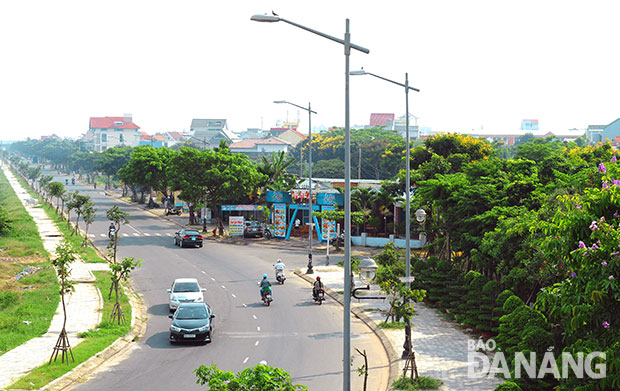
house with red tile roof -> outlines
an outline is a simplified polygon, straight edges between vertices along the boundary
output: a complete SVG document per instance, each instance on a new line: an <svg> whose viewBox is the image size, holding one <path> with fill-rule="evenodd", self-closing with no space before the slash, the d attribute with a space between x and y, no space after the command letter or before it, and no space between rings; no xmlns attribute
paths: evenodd
<svg viewBox="0 0 620 391"><path fill-rule="evenodd" d="M377 127L382 127L387 130L393 130L395 114L391 113L371 113L370 120L370 128Z"/></svg>
<svg viewBox="0 0 620 391"><path fill-rule="evenodd" d="M303 134L297 130L295 129L289 129L279 134L278 138L288 142L293 146L295 146L301 141L307 137L307 135Z"/></svg>
<svg viewBox="0 0 620 391"><path fill-rule="evenodd" d="M88 135L85 135L81 140L90 140L92 144L89 143L93 150L100 152L105 151L106 149L118 146L138 146L140 139L140 135L139 131L140 127L133 122L131 114L125 114L121 117L90 117Z"/></svg>
<svg viewBox="0 0 620 391"><path fill-rule="evenodd" d="M286 153L291 146L292 146L290 142L281 139L277 137L271 137L263 139L249 139L236 142L229 145L229 150L233 153L242 153L251 156L271 155L274 152L280 152L282 151Z"/></svg>

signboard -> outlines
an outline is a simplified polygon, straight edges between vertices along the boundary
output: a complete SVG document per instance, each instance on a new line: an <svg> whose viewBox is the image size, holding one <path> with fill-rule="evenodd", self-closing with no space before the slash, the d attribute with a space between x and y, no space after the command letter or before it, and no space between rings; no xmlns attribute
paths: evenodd
<svg viewBox="0 0 620 391"><path fill-rule="evenodd" d="M264 205L222 205L222 211L261 211L264 209Z"/></svg>
<svg viewBox="0 0 620 391"><path fill-rule="evenodd" d="M285 203L292 203L292 200L291 195L289 192L285 192L268 190L266 193L266 202Z"/></svg>
<svg viewBox="0 0 620 391"><path fill-rule="evenodd" d="M344 195L339 193L318 193L317 196L316 203L319 205L333 205L337 204L341 206L344 205Z"/></svg>
<svg viewBox="0 0 620 391"><path fill-rule="evenodd" d="M229 235L232 236L241 236L243 235L244 227L244 217L242 216L229 216Z"/></svg>
<svg viewBox="0 0 620 391"><path fill-rule="evenodd" d="M286 204L282 204L278 203L273 205L274 213L274 231L273 233L275 237L285 238L286 233Z"/></svg>
<svg viewBox="0 0 620 391"><path fill-rule="evenodd" d="M521 126L521 130L539 130L539 121L536 119L523 119L522 122Z"/></svg>
<svg viewBox="0 0 620 391"><path fill-rule="evenodd" d="M322 220L321 225L321 232L322 240L326 241L328 238L328 232L330 240L334 240L337 236L335 224L335 220L320 219ZM332 205L322 205L322 211L332 211L336 208Z"/></svg>

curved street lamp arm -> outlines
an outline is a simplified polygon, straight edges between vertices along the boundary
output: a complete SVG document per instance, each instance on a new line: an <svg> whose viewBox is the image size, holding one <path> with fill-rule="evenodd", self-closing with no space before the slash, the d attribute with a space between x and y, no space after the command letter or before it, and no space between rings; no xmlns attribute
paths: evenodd
<svg viewBox="0 0 620 391"><path fill-rule="evenodd" d="M356 295L356 292L359 290L370 290L370 286L368 284L366 287L362 287L356 288L352 290L351 295L355 298L359 300L366 299L380 299L384 300L387 298L384 296L362 296L360 297Z"/></svg>
<svg viewBox="0 0 620 391"><path fill-rule="evenodd" d="M341 44L346 46L345 40L341 39L335 37L321 32L305 26L299 24L280 17L278 17L278 20L292 25L310 32ZM364 53L369 54L369 49L360 46L349 42L348 45L352 48Z"/></svg>

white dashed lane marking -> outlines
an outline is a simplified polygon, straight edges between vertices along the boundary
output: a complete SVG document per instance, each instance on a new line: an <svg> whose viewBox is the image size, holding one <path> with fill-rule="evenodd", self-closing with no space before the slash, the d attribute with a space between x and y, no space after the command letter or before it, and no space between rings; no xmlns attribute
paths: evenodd
<svg viewBox="0 0 620 391"><path fill-rule="evenodd" d="M130 235L126 233L123 233L122 235L123 237L127 237Z"/></svg>
<svg viewBox="0 0 620 391"><path fill-rule="evenodd" d="M220 286L224 289L225 289L227 288L223 285Z"/></svg>
<svg viewBox="0 0 620 391"><path fill-rule="evenodd" d="M148 233L144 233L144 236L148 236L147 237L151 235Z"/></svg>
<svg viewBox="0 0 620 391"><path fill-rule="evenodd" d="M259 346L258 345L260 341L256 341L255 344L255 346Z"/></svg>
<svg viewBox="0 0 620 391"><path fill-rule="evenodd" d="M252 315L255 320L257 319L256 315Z"/></svg>
<svg viewBox="0 0 620 391"><path fill-rule="evenodd" d="M236 295L235 294L231 294L233 298L236 298Z"/></svg>
<svg viewBox="0 0 620 391"><path fill-rule="evenodd" d="M137 236L141 236L139 235L141 234L137 233L132 234L137 237Z"/></svg>
<svg viewBox="0 0 620 391"><path fill-rule="evenodd" d="M246 357L243 362L244 365L249 359L249 357Z"/></svg>

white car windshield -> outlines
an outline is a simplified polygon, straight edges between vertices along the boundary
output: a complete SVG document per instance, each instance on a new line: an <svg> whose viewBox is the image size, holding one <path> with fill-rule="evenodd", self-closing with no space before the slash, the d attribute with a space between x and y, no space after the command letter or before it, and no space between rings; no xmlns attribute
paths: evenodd
<svg viewBox="0 0 620 391"><path fill-rule="evenodd" d="M207 310L203 307L182 307L177 310L176 319L203 319L207 318Z"/></svg>
<svg viewBox="0 0 620 391"><path fill-rule="evenodd" d="M174 287L173 292L177 293L184 292L199 292L200 290L198 284L194 282L179 282L174 285Z"/></svg>

